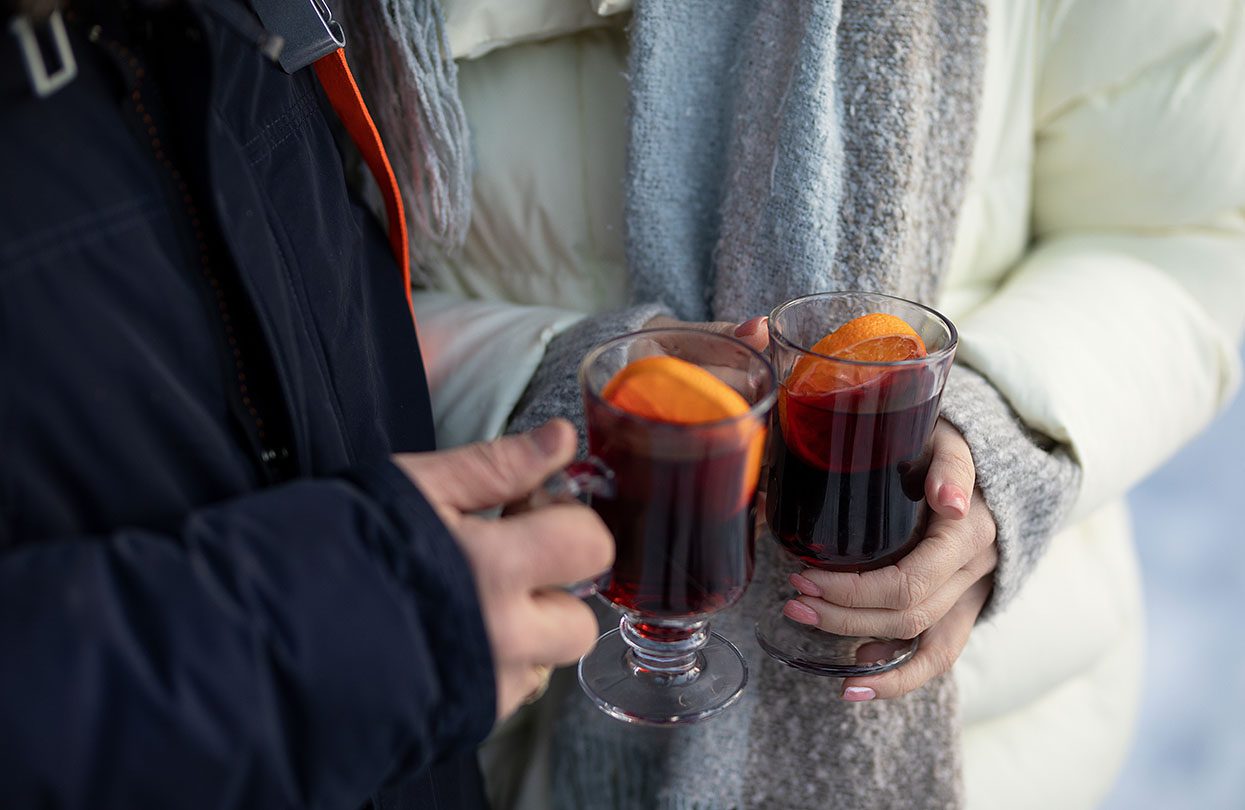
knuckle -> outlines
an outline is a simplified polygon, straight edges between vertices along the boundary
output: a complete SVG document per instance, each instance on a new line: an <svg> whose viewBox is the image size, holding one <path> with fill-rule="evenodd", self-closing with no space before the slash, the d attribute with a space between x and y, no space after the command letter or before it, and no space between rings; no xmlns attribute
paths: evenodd
<svg viewBox="0 0 1245 810"><path fill-rule="evenodd" d="M924 578L916 574L910 574L901 568L895 567L897 578L896 594L898 602L897 606L900 610L909 611L921 604L926 598L928 591L928 586Z"/></svg>
<svg viewBox="0 0 1245 810"><path fill-rule="evenodd" d="M530 647L528 637L521 625L508 616L503 615L490 624L493 654L500 665L526 661L530 656ZM505 611L505 615L512 612Z"/></svg>
<svg viewBox="0 0 1245 810"><path fill-rule="evenodd" d="M882 688L878 689L879 696L884 696L891 699L902 698L916 688L916 677L907 673L906 668L902 668L889 673L895 675Z"/></svg>
<svg viewBox="0 0 1245 810"><path fill-rule="evenodd" d="M950 465L953 472L961 481L972 482L975 477L975 466L971 456L966 447L950 453Z"/></svg>
<svg viewBox="0 0 1245 810"><path fill-rule="evenodd" d="M572 578L580 579L597 574L612 565L614 556L614 544L612 536L597 514L588 507L578 504L556 504L542 509L537 523L533 523L532 543L539 551L534 555L543 564L563 569L573 569Z"/></svg>
<svg viewBox="0 0 1245 810"><path fill-rule="evenodd" d="M898 679L895 692L894 697L901 697L909 694L919 688L925 683L927 679L923 673L914 670L906 673Z"/></svg>
<svg viewBox="0 0 1245 810"><path fill-rule="evenodd" d="M982 540L983 545L987 545L994 544L997 539L997 525L992 515L988 509L982 509L978 518L975 535Z"/></svg>
<svg viewBox="0 0 1245 810"><path fill-rule="evenodd" d="M613 536L597 513L586 507L578 507L586 524L583 533L583 544L590 575L609 568L614 563L615 551L615 545Z"/></svg>
<svg viewBox="0 0 1245 810"><path fill-rule="evenodd" d="M916 637L929 628L932 622L928 612L922 609L904 610L898 618L897 628L899 637L907 639Z"/></svg>
<svg viewBox="0 0 1245 810"><path fill-rule="evenodd" d="M844 606L851 608L869 607L868 587L862 574L849 574L845 586L842 590Z"/></svg>
<svg viewBox="0 0 1245 810"><path fill-rule="evenodd" d="M573 606L574 610L570 611L564 626L567 638L572 648L571 652L563 662L568 663L576 660L589 651L596 641L598 634L598 627L596 618L591 609L581 603Z"/></svg>
<svg viewBox="0 0 1245 810"><path fill-rule="evenodd" d="M858 573L826 572L814 569L799 572L801 576L811 581L821 589L824 600L844 608L852 608L865 607L863 575Z"/></svg>
<svg viewBox="0 0 1245 810"><path fill-rule="evenodd" d="M507 452L507 444L503 438L498 438L487 442L483 442L472 445L472 451L470 456L474 469L483 477L493 477L502 481L507 481L511 480L515 471L515 462L511 454Z"/></svg>
<svg viewBox="0 0 1245 810"><path fill-rule="evenodd" d="M975 578L979 578L992 572L997 566L999 558L997 547L993 544L986 547L965 566L969 573Z"/></svg>
<svg viewBox="0 0 1245 810"><path fill-rule="evenodd" d="M951 671L958 656L957 654L948 648L940 645L935 647L929 651L929 659L931 666L931 677L943 675Z"/></svg>

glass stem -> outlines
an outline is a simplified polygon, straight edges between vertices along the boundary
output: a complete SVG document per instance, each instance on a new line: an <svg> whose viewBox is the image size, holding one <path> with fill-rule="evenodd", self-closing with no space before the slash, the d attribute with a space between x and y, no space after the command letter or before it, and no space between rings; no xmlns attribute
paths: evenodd
<svg viewBox="0 0 1245 810"><path fill-rule="evenodd" d="M704 667L704 659L700 651L709 640L710 634L707 620L674 626L667 626L633 622L630 617L624 616L620 623L620 635L629 648L625 659L634 676L648 679L660 686L672 686L690 683L699 677Z"/></svg>

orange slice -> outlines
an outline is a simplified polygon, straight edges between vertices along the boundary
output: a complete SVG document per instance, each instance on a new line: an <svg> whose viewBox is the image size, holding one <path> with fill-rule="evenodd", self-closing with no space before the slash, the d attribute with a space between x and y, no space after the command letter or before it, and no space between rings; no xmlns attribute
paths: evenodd
<svg viewBox="0 0 1245 810"><path fill-rule="evenodd" d="M814 344L811 351L817 354L839 359L869 363L896 362L924 357L928 352L920 335L903 319L886 313L869 313L847 322ZM881 369L836 364L805 355L796 362L786 382L787 389L797 393L825 393L842 388L864 384L882 375L885 371Z"/></svg>
<svg viewBox="0 0 1245 810"><path fill-rule="evenodd" d="M750 410L750 404L736 390L700 366L671 356L652 356L633 361L617 372L602 389L601 397L617 408L647 419L675 424L698 424L715 422L744 415ZM757 420L740 420L738 438L749 442L743 475L743 484L739 507L746 506L756 488L761 466L766 430Z"/></svg>
<svg viewBox="0 0 1245 810"><path fill-rule="evenodd" d="M672 356L652 356L631 362L617 373L602 390L602 398L621 409L648 419L679 424L695 424L722 420L741 415L750 409L743 396L704 368Z"/></svg>
<svg viewBox="0 0 1245 810"><path fill-rule="evenodd" d="M816 428L791 417L787 395L817 399L844 389L856 388L888 376L886 367L839 363L806 354L797 360L779 393L777 408L780 429L787 444L796 450L810 463L822 466L828 457L827 440ZM903 319L885 313L869 313L847 322L814 344L810 351L822 356L868 363L896 362L920 358L928 353L921 337Z"/></svg>

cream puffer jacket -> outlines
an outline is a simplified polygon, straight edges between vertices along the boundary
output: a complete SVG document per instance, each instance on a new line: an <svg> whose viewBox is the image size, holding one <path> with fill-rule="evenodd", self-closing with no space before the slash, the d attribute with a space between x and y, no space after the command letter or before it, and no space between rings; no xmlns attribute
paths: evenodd
<svg viewBox="0 0 1245 810"><path fill-rule="evenodd" d="M993 381L1027 425L1071 447L1085 474L1076 510L1017 600L997 620L978 626L955 671L962 694L966 788L970 808L1092 808L1108 790L1128 747L1142 675L1140 582L1123 499L1125 492L1202 428L1231 395L1240 375L1234 347L1245 324L1245 0L1141 4L1124 0L990 0L985 79L974 156L942 308L961 328L960 357ZM443 446L498 435L551 338L583 316L626 304L621 188L626 127L624 0L444 0L446 19L471 130L476 168L472 228L463 254L430 269L431 287L414 298Z"/></svg>

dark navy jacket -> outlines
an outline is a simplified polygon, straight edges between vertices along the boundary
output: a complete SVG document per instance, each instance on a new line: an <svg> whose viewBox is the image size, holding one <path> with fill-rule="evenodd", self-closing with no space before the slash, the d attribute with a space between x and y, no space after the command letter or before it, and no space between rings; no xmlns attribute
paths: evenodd
<svg viewBox="0 0 1245 810"><path fill-rule="evenodd" d="M415 488L387 461L392 452L431 449L432 431L421 359L398 273L380 227L347 191L329 109L310 69L291 76L259 54L245 32L196 6L120 12L121 2L73 6L68 28L81 75L46 100L32 96L6 25L0 38L0 808L24 808L360 808L385 784L380 808L475 806L480 794L471 749L488 731L495 711L493 673L470 573L453 540Z"/></svg>

